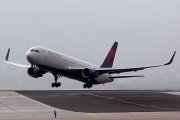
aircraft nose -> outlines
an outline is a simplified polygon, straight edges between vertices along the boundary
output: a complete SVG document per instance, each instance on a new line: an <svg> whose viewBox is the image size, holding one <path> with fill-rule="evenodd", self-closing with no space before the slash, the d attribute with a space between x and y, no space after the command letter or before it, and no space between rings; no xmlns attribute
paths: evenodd
<svg viewBox="0 0 180 120"><path fill-rule="evenodd" d="M33 57L32 53L29 52L29 50L26 55L26 57L29 63L34 64L33 60L34 62Z"/></svg>

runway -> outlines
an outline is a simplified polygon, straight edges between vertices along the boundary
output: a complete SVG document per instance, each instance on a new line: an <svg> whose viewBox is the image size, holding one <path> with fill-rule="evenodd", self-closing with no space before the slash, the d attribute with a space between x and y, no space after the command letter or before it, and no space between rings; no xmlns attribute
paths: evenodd
<svg viewBox="0 0 180 120"><path fill-rule="evenodd" d="M39 120L53 120L54 116L53 111L56 110L57 112L57 120L180 120L180 92L155 91L15 91L17 92L11 91L0 91L0 120L26 120L30 119Z"/></svg>
<svg viewBox="0 0 180 120"><path fill-rule="evenodd" d="M152 112L173 111L180 111L180 97L175 95L167 94L157 91L19 91L17 92L27 97L48 105L59 109L76 112L97 113L122 112Z"/></svg>

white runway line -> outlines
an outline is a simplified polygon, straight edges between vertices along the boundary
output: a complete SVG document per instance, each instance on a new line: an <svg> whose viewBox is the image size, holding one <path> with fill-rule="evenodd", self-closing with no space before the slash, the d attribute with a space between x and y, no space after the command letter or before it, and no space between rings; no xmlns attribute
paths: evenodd
<svg viewBox="0 0 180 120"><path fill-rule="evenodd" d="M180 96L180 92L162 92L162 93L174 95Z"/></svg>

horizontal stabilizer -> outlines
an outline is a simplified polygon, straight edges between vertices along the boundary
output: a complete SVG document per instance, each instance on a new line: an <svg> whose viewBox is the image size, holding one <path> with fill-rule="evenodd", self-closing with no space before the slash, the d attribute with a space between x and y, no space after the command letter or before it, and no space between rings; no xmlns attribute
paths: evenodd
<svg viewBox="0 0 180 120"><path fill-rule="evenodd" d="M112 76L108 78L126 78L139 77L146 77L142 75L138 75L140 76Z"/></svg>

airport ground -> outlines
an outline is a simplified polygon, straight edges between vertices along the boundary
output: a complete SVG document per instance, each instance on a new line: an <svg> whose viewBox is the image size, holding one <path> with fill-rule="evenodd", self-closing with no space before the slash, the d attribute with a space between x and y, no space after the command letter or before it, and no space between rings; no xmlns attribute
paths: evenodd
<svg viewBox="0 0 180 120"><path fill-rule="evenodd" d="M57 119L60 120L180 120L180 92L176 91L175 92L169 91L60 91L55 91L0 91L0 120L26 120L30 119L39 120L54 120L54 109L57 113Z"/></svg>

